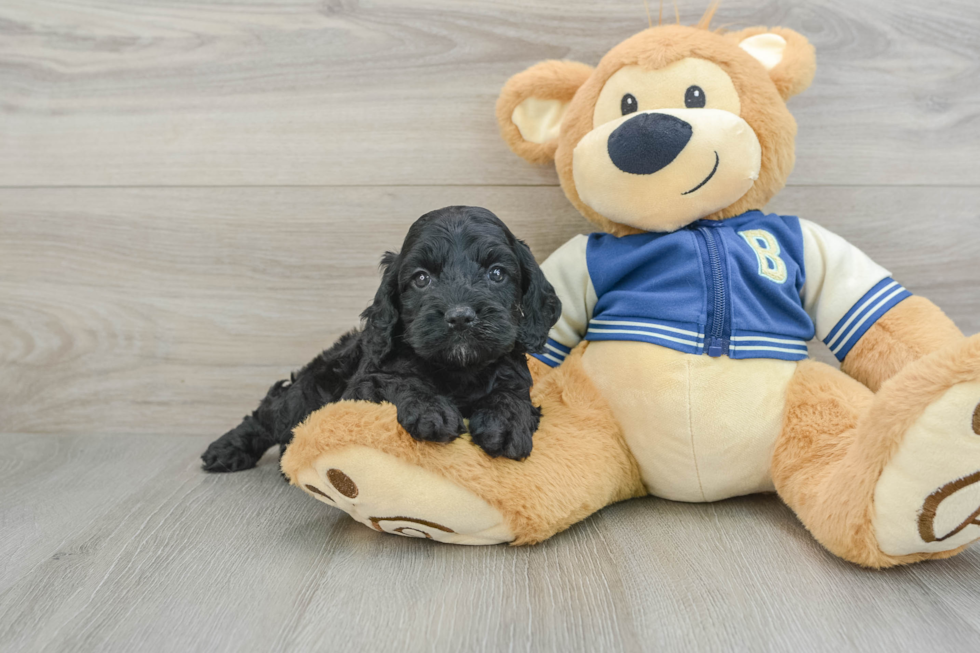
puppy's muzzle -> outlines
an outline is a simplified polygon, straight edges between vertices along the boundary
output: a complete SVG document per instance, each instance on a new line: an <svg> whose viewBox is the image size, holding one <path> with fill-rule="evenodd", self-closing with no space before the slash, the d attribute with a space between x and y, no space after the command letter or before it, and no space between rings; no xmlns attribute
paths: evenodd
<svg viewBox="0 0 980 653"><path fill-rule="evenodd" d="M454 306L445 312L445 319L451 330L463 330L469 328L473 324L476 319L476 314L473 308L466 306Z"/></svg>
<svg viewBox="0 0 980 653"><path fill-rule="evenodd" d="M611 160L618 169L629 174L646 175L656 173L672 163L683 150L692 138L693 130L691 124L675 116L663 113L643 113L624 122L611 133L607 142L608 153Z"/></svg>

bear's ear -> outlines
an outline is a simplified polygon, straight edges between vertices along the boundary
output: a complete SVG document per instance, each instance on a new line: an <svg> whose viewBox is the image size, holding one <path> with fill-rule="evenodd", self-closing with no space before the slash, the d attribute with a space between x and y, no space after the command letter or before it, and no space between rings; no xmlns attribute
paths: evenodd
<svg viewBox="0 0 980 653"><path fill-rule="evenodd" d="M562 118L578 88L588 79L594 69L578 62L549 60L537 64L510 78L503 88L497 102L496 113L502 136L513 151L526 160L533 163L546 163L554 158Z"/></svg>
<svg viewBox="0 0 980 653"><path fill-rule="evenodd" d="M783 99L785 100L805 90L813 80L816 68L815 50L805 37L792 30L784 28L754 27L725 35L764 66Z"/></svg>

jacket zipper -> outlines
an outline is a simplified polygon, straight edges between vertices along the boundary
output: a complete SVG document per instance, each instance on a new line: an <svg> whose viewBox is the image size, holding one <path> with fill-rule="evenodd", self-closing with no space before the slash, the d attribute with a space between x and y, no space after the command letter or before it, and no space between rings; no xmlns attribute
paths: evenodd
<svg viewBox="0 0 980 653"><path fill-rule="evenodd" d="M728 353L728 340L725 336L727 316L728 290L722 266L720 250L714 234L711 228L698 225L697 230L704 240L711 270L713 290L712 299L713 315L705 348L708 356L713 357L719 357Z"/></svg>

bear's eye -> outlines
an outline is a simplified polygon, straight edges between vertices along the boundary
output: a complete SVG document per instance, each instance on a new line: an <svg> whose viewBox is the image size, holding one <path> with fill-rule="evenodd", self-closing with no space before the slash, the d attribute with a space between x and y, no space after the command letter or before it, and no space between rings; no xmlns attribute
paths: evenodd
<svg viewBox="0 0 980 653"><path fill-rule="evenodd" d="M429 285L430 279L430 275L424 271L420 271L413 275L412 280L413 284L418 288L423 288Z"/></svg>
<svg viewBox="0 0 980 653"><path fill-rule="evenodd" d="M696 85L688 87L685 94L685 106L688 108L703 108L706 103L706 99L705 94L702 88Z"/></svg>
<svg viewBox="0 0 980 653"><path fill-rule="evenodd" d="M638 103L635 97L631 94L627 93L622 97L621 104L621 111L623 116L637 111L638 107Z"/></svg>

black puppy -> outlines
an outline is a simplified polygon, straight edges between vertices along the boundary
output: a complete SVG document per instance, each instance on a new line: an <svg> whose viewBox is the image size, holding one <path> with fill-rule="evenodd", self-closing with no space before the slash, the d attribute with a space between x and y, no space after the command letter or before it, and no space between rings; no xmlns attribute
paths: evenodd
<svg viewBox="0 0 980 653"><path fill-rule="evenodd" d="M483 208L454 206L427 213L411 226L399 254L387 252L382 260L383 278L372 305L362 313L363 328L349 332L289 379L277 382L251 416L210 445L202 457L206 471L236 471L253 467L268 448L278 443L283 451L292 437L292 429L314 411L331 402L349 398L395 404L399 423L417 440L450 442L466 430L463 419L468 417L470 437L490 455L522 460L530 453L541 410L531 403L529 392L532 382L524 354L542 352L548 332L560 315L562 305L529 251L494 214Z"/></svg>

